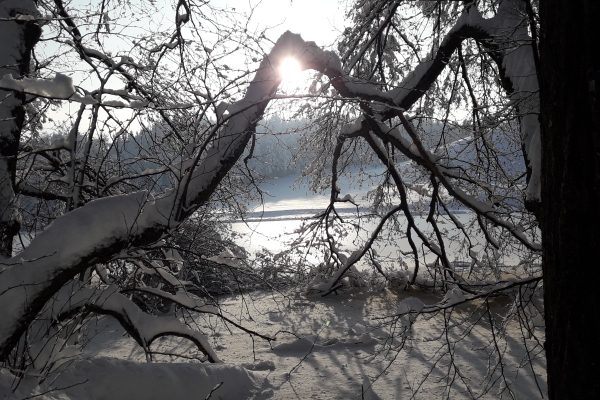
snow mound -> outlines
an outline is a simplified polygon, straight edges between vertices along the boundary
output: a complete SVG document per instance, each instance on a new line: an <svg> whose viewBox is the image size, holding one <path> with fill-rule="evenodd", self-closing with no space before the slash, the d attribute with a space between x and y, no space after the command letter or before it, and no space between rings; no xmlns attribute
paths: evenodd
<svg viewBox="0 0 600 400"><path fill-rule="evenodd" d="M356 343L356 344L369 345L374 345L379 343L379 341L373 337L367 332L361 335Z"/></svg>
<svg viewBox="0 0 600 400"><path fill-rule="evenodd" d="M324 343L321 345L326 347L328 346L332 346L337 344L338 343L344 343L339 340L340 339L334 337L324 342Z"/></svg>
<svg viewBox="0 0 600 400"><path fill-rule="evenodd" d="M400 314L407 314L412 312L416 313L420 313L425 306L425 304L419 299L415 297L410 297L405 299L399 304L397 312Z"/></svg>
<svg viewBox="0 0 600 400"><path fill-rule="evenodd" d="M442 303L447 303L447 305L452 305L464 302L466 298L463 292L459 288L455 288L448 291L444 297L442 301Z"/></svg>
<svg viewBox="0 0 600 400"><path fill-rule="evenodd" d="M275 365L273 361L269 360L265 361L257 361L253 363L244 363L240 364L240 366L248 370L253 371L258 371L275 370Z"/></svg>
<svg viewBox="0 0 600 400"><path fill-rule="evenodd" d="M51 382L51 388L47 387L48 383L33 388L23 382L18 388L16 393L11 393L10 386L14 377L6 370L0 371L0 393L10 393L13 398L23 398L29 395L47 393L37 398L49 400L57 399L68 400L110 399L115 400L143 399L147 400L182 399L205 399L215 386L224 383L214 391L210 399L243 399L260 398L265 379L238 366L219 364L163 363L140 363L110 358L96 358L75 362L54 381L50 379L45 382ZM60 388L56 390L48 391L52 388Z"/></svg>
<svg viewBox="0 0 600 400"><path fill-rule="evenodd" d="M278 353L306 353L310 352L312 348L319 345L314 345L313 341L306 338L299 338L291 342L279 344L273 347L273 352Z"/></svg>

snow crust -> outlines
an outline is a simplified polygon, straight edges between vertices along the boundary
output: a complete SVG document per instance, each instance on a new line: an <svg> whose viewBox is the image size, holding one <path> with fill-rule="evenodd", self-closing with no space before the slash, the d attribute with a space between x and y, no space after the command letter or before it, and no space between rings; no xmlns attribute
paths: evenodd
<svg viewBox="0 0 600 400"><path fill-rule="evenodd" d="M434 375L422 384L420 391L414 397L411 388L427 374L445 346L440 331L444 326L443 316L413 320L411 339L404 350L389 354L384 346L390 341L389 333L374 316L393 315L406 296L406 292L385 291L367 292L344 290L337 296L327 297L259 292L223 297L221 306L226 314L239 315L241 310L250 309L252 319L244 318L244 326L266 333L284 331L292 333L279 333L273 347L240 331L229 331L227 327L203 316L196 319L201 328L210 331L210 340L223 360L240 365L183 363L166 355L155 363L146 363L143 351L119 327L112 318L105 317L87 327L84 335L92 339L75 362L65 364L59 370L64 370L52 387L60 389L48 393L46 399L171 399L204 399L219 382L226 382L213 393L212 399L269 399L318 398L332 400L361 399L363 390L372 387L366 392L384 399L407 398L428 399L464 397L464 387L457 384L447 393L445 382L438 379L446 372L445 366L433 370ZM495 382L489 393L480 398L497 398L499 369L488 371L489 332L484 323L471 329L459 314L453 313L449 322L456 363L469 378L474 390L482 390L486 378ZM541 399L530 368L523 368L522 361L526 355L518 324L508 323L505 332L504 371L518 399ZM194 348L189 342L175 338L165 338L153 346L162 351L174 350L185 355ZM22 382L15 396L9 394L8 399L19 399L48 389L31 376ZM541 357L533 364L538 382L545 396L546 390L545 360ZM410 294L423 303L438 303L443 296L416 290ZM0 370L0 395L9 392L13 377L8 370ZM506 307L498 306L493 312L506 312ZM396 361L381 374L393 357ZM81 383L68 389L61 389L76 383Z"/></svg>

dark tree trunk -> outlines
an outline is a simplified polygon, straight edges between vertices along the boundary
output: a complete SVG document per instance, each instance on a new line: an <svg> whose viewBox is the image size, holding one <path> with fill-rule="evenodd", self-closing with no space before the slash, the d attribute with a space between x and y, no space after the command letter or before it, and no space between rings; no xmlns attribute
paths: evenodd
<svg viewBox="0 0 600 400"><path fill-rule="evenodd" d="M546 344L549 395L551 399L600 399L600 334L598 321L600 305L600 256L594 252L600 249L600 113L598 99L600 87L600 0L563 1L559 0L542 0L540 6L540 51L542 171L542 206L540 220L543 239L543 265L545 294Z"/></svg>
<svg viewBox="0 0 600 400"><path fill-rule="evenodd" d="M0 90L0 259L12 257L13 238L18 232L20 227L16 205L16 200L14 190L19 142L25 118L25 112L24 103L26 99L25 94ZM19 79L29 74L32 49L40 38L41 28L35 20L17 20L19 16L36 14L35 0L10 1L2 0L0 7L0 17L2 21L3 36L0 40L0 79L7 74Z"/></svg>

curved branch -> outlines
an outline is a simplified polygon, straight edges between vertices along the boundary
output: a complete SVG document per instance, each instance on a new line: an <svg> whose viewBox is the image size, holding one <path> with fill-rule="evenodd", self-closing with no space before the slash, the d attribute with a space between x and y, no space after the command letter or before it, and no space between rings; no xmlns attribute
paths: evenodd
<svg viewBox="0 0 600 400"><path fill-rule="evenodd" d="M178 305L188 310L206 314L214 315L218 317L239 329L251 335L259 337L267 341L276 341L275 337L265 335L243 326L223 315L216 307L198 303L199 299L194 299L190 293L180 292L174 295L157 289L146 287L129 289L128 291L135 291L147 293L173 302Z"/></svg>
<svg viewBox="0 0 600 400"><path fill-rule="evenodd" d="M52 306L46 313L50 317L60 318L61 315L71 315L78 310L83 309L99 314L108 315L114 317L142 348L146 349L158 338L164 336L178 336L192 341L202 353L206 355L208 361L215 363L221 362L215 352L211 348L205 335L191 329L183 324L176 318L156 317L145 313L134 303L125 296L118 292L118 288L114 285L102 290L82 286L78 281L72 285L64 287L55 297Z"/></svg>
<svg viewBox="0 0 600 400"><path fill-rule="evenodd" d="M300 54L307 63L316 63L331 58L331 53L320 50L313 44L304 42L300 36L286 32L278 41L271 52L263 61L243 99L233 104L230 109L231 117L222 125L222 133L195 168L187 171L182 168L183 177L189 184L177 188L158 199L145 191L95 200L58 218L33 240L21 254L5 261L0 268L0 308L6 310L0 329L0 361L6 357L30 324L53 294L75 276L98 263L106 262L125 249L139 247L156 242L166 233L180 223L208 200L218 185L242 154L273 93L277 90L280 80L276 67L282 59L291 54ZM186 204L181 209L177 204Z"/></svg>

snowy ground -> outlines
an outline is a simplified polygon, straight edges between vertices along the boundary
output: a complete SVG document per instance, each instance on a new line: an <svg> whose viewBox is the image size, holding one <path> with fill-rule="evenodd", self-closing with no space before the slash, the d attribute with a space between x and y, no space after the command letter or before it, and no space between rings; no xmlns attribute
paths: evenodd
<svg viewBox="0 0 600 400"><path fill-rule="evenodd" d="M102 318L87 327L85 340L89 340L82 355L54 380L49 379L37 387L35 376L23 380L15 392L10 389L13 377L7 370L0 370L0 399L20 399L51 390L38 398L63 399L205 399L214 388L223 382L212 394L213 399L360 399L362 385L373 385L363 398L400 399L458 399L472 396L484 398L511 398L511 392L519 399L541 399L539 386L545 397L546 391L543 352L533 364L534 368L523 364L526 354L521 333L516 323L508 324L504 339L498 342L506 364L503 370L496 366L496 358L487 356L491 352L488 316L477 311L477 303L453 312L447 323L455 326L448 337L454 352L454 369L447 354L448 342L437 339L445 323L442 316L426 319L422 317L414 326L412 339L406 342L403 351L387 351L391 342L389 327L379 327L377 317L394 313L402 299L412 295L427 303L440 301L437 295L419 291L403 292L390 291L364 292L353 289L323 298L317 295L279 294L260 292L221 298L221 307L246 326L262 333L278 336L272 345L226 325L214 318L196 318L199 329L207 333L214 348L224 362L236 367L192 363L187 359L157 354L155 363L148 364L143 352L112 319ZM163 339L151 349L194 357L197 353L189 343L176 339ZM493 304L494 316L498 321L507 310L508 301L500 299ZM500 379L502 371L506 377L506 384ZM471 396L462 381L470 385ZM177 364L165 364L160 361L169 361Z"/></svg>

